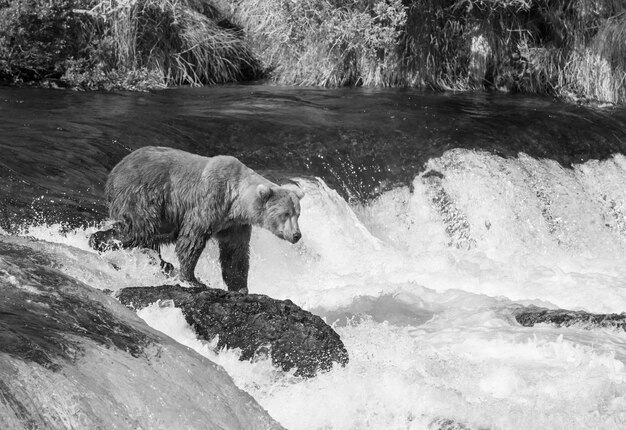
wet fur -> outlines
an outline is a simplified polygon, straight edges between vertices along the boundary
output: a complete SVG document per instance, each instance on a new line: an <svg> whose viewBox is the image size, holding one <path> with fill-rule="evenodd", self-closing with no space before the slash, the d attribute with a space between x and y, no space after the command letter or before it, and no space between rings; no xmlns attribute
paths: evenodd
<svg viewBox="0 0 626 430"><path fill-rule="evenodd" d="M123 247L143 247L158 250L162 244L174 243L180 264L180 277L196 284L194 270L207 241L212 237L218 239L223 280L230 290L246 290L249 265L249 244L252 225L266 228L281 238L295 242L300 236L297 220L300 213L299 201L301 193L274 184L247 167L233 156L204 157L171 148L155 147L144 147L128 155L111 171L105 188L110 217L117 221L115 229ZM266 186L272 192L262 193Z"/></svg>

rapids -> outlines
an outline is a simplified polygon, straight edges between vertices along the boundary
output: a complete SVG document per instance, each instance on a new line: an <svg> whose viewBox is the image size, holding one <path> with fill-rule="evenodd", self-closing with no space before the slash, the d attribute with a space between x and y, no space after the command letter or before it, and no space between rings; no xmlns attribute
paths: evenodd
<svg viewBox="0 0 626 430"><path fill-rule="evenodd" d="M94 253L87 245L89 234L106 223L102 189L108 171L127 151L148 144L170 145L208 155L229 152L268 176L295 181L306 191L300 221L303 239L294 246L260 230L253 230L249 290L292 301L333 323L350 353L350 364L306 381L281 372L266 361L238 362L238 351L215 351L215 344L199 342L177 308L152 306L138 313L149 324L218 363L280 423L290 429L423 429L448 418L471 428L618 429L626 426L626 333L610 329L522 327L513 319L512 310L525 304L608 313L626 313L626 110L567 106L544 99L486 95L435 95L408 91L318 90L242 86L187 90L169 90L153 94L89 94L21 89L0 89L0 161L1 233L38 239L38 246L56 254L65 272L98 289L176 282L161 275L152 255L137 250ZM198 264L197 277L222 289L216 244L210 243ZM166 248L163 256L176 264L172 248Z"/></svg>

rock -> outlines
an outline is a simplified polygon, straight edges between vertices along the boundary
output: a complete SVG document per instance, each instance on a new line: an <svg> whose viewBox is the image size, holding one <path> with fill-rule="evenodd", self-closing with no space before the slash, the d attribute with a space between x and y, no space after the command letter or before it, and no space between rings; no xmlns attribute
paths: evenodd
<svg viewBox="0 0 626 430"><path fill-rule="evenodd" d="M626 313L618 314L595 314L582 311L572 311L559 309L553 310L532 306L517 309L514 313L515 318L521 326L531 327L537 324L544 323L551 324L557 327L563 327L576 326L589 329L598 328L613 328L626 331Z"/></svg>
<svg viewBox="0 0 626 430"><path fill-rule="evenodd" d="M437 418L431 422L428 428L430 430L472 430L471 428L464 424L456 421L452 419L442 418Z"/></svg>
<svg viewBox="0 0 626 430"><path fill-rule="evenodd" d="M0 429L120 428L153 429L190 428L197 429L282 429L247 393L236 387L228 374L219 366L149 327L140 319L117 301L61 272L58 264L51 255L29 246L29 241L0 235L0 391Z"/></svg>
<svg viewBox="0 0 626 430"><path fill-rule="evenodd" d="M295 369L295 376L311 377L316 375L318 371L326 371L331 369L334 363L345 365L348 361L348 354L338 334L319 317L302 309L289 300L277 300L261 294L246 294L216 289L186 288L176 285L162 285L164 286L123 288L116 296L121 302L138 310L160 300L173 300L174 304L181 309L187 321L194 329L200 338L210 341L219 335L218 348L241 348L240 360L251 360L268 352L274 365L286 371Z"/></svg>

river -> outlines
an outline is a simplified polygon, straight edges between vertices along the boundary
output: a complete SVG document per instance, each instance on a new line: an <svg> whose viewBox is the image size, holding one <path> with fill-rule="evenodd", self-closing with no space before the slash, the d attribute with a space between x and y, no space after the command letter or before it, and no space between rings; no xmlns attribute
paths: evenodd
<svg viewBox="0 0 626 430"><path fill-rule="evenodd" d="M626 312L626 110L622 108L586 108L560 103L546 98L482 93L436 94L410 90L314 89L249 85L167 90L153 93L86 93L57 90L0 87L0 233L33 237L63 262L63 271L96 288L116 290L122 287L176 282L165 278L147 254L135 250L94 253L87 245L89 234L107 223L103 189L108 171L128 152L146 145L171 146L204 155L231 154L271 179L296 181L306 191L300 221L303 239L294 246L260 230L253 230L249 291L292 301L333 323L350 353L350 364L305 381L273 368L269 362L239 362L237 351L218 351L197 339L177 308L148 307L139 314L150 324L217 362L279 422L290 429L424 429L436 420L451 419L473 429L614 429L626 427L626 333L609 328L520 326L511 315L517 307L530 305L607 313ZM197 267L198 278L223 289L215 244L209 244ZM163 257L177 263L170 247Z"/></svg>

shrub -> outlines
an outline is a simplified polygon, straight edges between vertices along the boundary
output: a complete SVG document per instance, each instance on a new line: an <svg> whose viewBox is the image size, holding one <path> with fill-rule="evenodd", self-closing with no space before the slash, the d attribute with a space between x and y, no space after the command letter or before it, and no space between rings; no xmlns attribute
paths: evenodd
<svg viewBox="0 0 626 430"><path fill-rule="evenodd" d="M20 81L40 80L46 78L59 78L63 72L61 65L63 60L76 54L77 50L75 32L77 25L76 18L72 12L76 5L76 0L58 0L53 2L41 0L14 0L12 1L0 1L0 76L5 79Z"/></svg>
<svg viewBox="0 0 626 430"><path fill-rule="evenodd" d="M226 22L220 23L221 18L218 11L209 2L201 0L103 0L95 2L91 0L65 0L52 2L45 0L5 0L0 6L0 74L15 81L26 81L56 78L75 86L86 88L153 88L165 85L202 85L256 78L262 74L262 70L242 39L241 33Z"/></svg>
<svg viewBox="0 0 626 430"><path fill-rule="evenodd" d="M613 16L600 25L596 34L591 37L589 43L583 44L572 51L564 73L565 79L569 90L581 96L614 103L626 101L626 4L621 14Z"/></svg>
<svg viewBox="0 0 626 430"><path fill-rule="evenodd" d="M406 19L406 9L400 0L379 1L347 0L300 0L296 2L276 0L237 0L219 3L230 18L244 29L248 42L265 67L273 71L273 77L277 82L286 84L331 86L358 85L386 86L399 84L397 67L399 63L398 41Z"/></svg>

